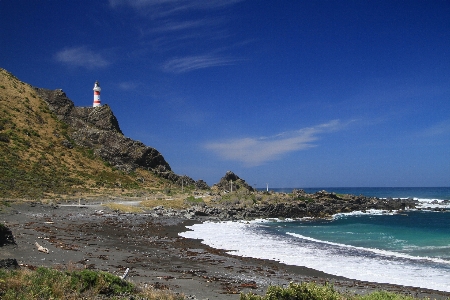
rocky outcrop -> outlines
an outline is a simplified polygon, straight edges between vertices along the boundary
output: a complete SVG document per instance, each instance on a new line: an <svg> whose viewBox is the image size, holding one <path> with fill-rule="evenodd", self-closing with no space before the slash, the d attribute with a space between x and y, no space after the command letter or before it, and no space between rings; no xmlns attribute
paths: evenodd
<svg viewBox="0 0 450 300"><path fill-rule="evenodd" d="M211 206L205 205L193 207L189 212L192 215L221 220L241 220L261 218L302 218L306 217L317 218L327 218L335 214L357 211L380 210L389 212L391 211L404 210L409 208L414 209L418 201L411 199L383 199L371 197L348 195L338 195L334 193L329 193L323 191L313 194L300 193L302 199L296 198L280 203L258 203L254 205L242 207L237 205L231 206L225 206L217 205Z"/></svg>
<svg viewBox="0 0 450 300"><path fill-rule="evenodd" d="M333 215L339 213L355 211L366 211L371 209L384 211L389 213L393 211L405 212L408 208L414 209L418 201L411 199L387 199L371 198L363 196L345 195L345 199L339 198L336 194L330 193L325 196L337 196L334 201L324 198L314 200L309 197L307 201L301 200L293 200L292 202L274 203L258 203L252 206L226 205L214 204L216 205L207 205L204 203L181 210L167 209L162 206L156 207L154 210L155 216L177 216L181 218L192 219L196 219L201 221L210 220L220 221L233 220L247 220L263 218L287 218L298 219L306 217L315 218L329 218ZM322 197L319 193L308 196L315 197Z"/></svg>
<svg viewBox="0 0 450 300"><path fill-rule="evenodd" d="M15 269L19 268L19 265L16 259L10 258L8 259L1 259L0 262L0 269Z"/></svg>
<svg viewBox="0 0 450 300"><path fill-rule="evenodd" d="M195 184L196 189L203 190L208 190L210 188L206 182L200 179L196 181Z"/></svg>
<svg viewBox="0 0 450 300"><path fill-rule="evenodd" d="M83 128L90 127L102 130L113 131L122 134L117 120L108 105L101 106L96 108L92 107L75 107L74 103L71 101L61 89L53 90L49 90L40 88L36 88L37 93L46 101L51 111L55 113L59 120L62 120L73 128L78 130Z"/></svg>
<svg viewBox="0 0 450 300"><path fill-rule="evenodd" d="M14 245L16 244L12 233L10 229L4 225L2 224L0 224L0 248L1 246L10 245Z"/></svg>
<svg viewBox="0 0 450 300"><path fill-rule="evenodd" d="M185 175L178 175L173 172L173 171L167 169L162 165L160 165L153 169L154 173L161 177L169 180L173 182L179 186L184 186L186 187L193 186L198 190L207 190L210 188L207 184L207 183L202 180L195 181L191 178Z"/></svg>
<svg viewBox="0 0 450 300"><path fill-rule="evenodd" d="M230 171L227 171L225 175L225 176L220 179L219 183L213 185L212 189L215 190L222 192L230 192L233 187L233 191L238 191L236 190L244 189L250 192L254 191L255 190L242 179L237 176L237 175Z"/></svg>
<svg viewBox="0 0 450 300"><path fill-rule="evenodd" d="M139 167L147 169L154 169L162 166L166 171L170 172L171 168L162 155L156 149L149 147L138 141L133 140L124 136L119 126L117 119L108 105L104 105L99 107L75 107L73 103L62 90L51 90L36 88L37 93L47 102L49 107L56 115L58 119L68 124L73 130L70 134L69 139L63 142L65 147L70 148L74 146L72 143L92 149L96 155L106 161L112 166L124 171L129 172Z"/></svg>

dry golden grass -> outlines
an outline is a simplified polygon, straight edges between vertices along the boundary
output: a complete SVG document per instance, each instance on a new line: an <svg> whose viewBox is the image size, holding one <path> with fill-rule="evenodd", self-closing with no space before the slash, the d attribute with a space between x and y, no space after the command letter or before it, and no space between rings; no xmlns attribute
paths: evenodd
<svg viewBox="0 0 450 300"><path fill-rule="evenodd" d="M106 203L108 204L103 204L103 206L110 208L110 209L124 213L140 213L144 212L144 209L141 208L136 206L122 204L116 203Z"/></svg>
<svg viewBox="0 0 450 300"><path fill-rule="evenodd" d="M177 198L177 199L170 200L166 199L156 199L146 200L142 201L140 205L145 208L152 208L160 206L164 206L166 208L182 209L190 206L185 202L185 200L181 198Z"/></svg>
<svg viewBox="0 0 450 300"><path fill-rule="evenodd" d="M137 170L132 174L125 174L112 168L99 158L93 156L89 149L76 146L70 149L63 145L63 140L70 140L71 129L63 123L50 111L46 102L41 99L33 87L21 81L5 70L0 68L0 197L51 198L60 195L71 195L75 197L81 194L108 195L126 195L133 191L140 189L151 191L163 189L168 184L167 180L159 178L151 172L144 170Z"/></svg>

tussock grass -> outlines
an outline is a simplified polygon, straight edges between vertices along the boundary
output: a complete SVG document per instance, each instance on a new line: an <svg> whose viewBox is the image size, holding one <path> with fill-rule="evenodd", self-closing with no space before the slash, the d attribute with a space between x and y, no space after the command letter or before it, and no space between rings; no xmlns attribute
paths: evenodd
<svg viewBox="0 0 450 300"><path fill-rule="evenodd" d="M62 299L66 300L85 299L133 299L136 297L142 297L148 299L175 300L184 299L184 295L179 295L167 290L156 290L151 287L142 288L109 273L89 270L70 270L63 271L41 267L33 271L27 269L15 270L4 270L0 269L0 299L7 300L25 299L29 300L38 299Z"/></svg>
<svg viewBox="0 0 450 300"><path fill-rule="evenodd" d="M175 198L171 200L167 199L160 199L156 198L158 199L146 200L141 202L141 206L145 208L152 208L160 206L165 206L163 207L168 208L181 209L186 208L189 206L184 199L179 198Z"/></svg>
<svg viewBox="0 0 450 300"><path fill-rule="evenodd" d="M109 203L107 204L103 204L103 206L107 207L113 210L125 213L141 213L145 211L142 208L135 206L128 205L116 203Z"/></svg>
<svg viewBox="0 0 450 300"><path fill-rule="evenodd" d="M181 209L185 209L197 205L202 205L207 204L211 202L211 196L206 196L198 197L185 193L181 194L175 194L168 196L163 194L159 194L153 195L151 199L147 199L141 202L141 206L145 208L150 209L160 206L163 206L164 208Z"/></svg>
<svg viewBox="0 0 450 300"><path fill-rule="evenodd" d="M266 295L262 296L256 295L252 293L245 294L241 294L240 300L412 300L417 299L412 297L384 291L379 291L366 295L352 295L336 291L333 286L328 284L324 285L320 285L313 283L308 283L304 282L299 284L291 283L288 287L284 288L276 286L272 286L267 289Z"/></svg>

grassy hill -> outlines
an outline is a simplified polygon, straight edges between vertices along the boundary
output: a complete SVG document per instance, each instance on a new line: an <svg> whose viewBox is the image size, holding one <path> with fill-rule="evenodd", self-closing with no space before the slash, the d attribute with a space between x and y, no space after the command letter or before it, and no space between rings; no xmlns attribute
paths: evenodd
<svg viewBox="0 0 450 300"><path fill-rule="evenodd" d="M143 170L137 170L129 174L116 170L94 155L92 149L76 146L69 137L71 129L68 125L58 120L55 114L50 111L46 102L40 98L33 87L21 81L5 70L0 68L0 198L51 198L61 195L77 196L81 194L114 194L129 195L134 194L138 191L149 192L171 185L167 180L157 177L151 172Z"/></svg>

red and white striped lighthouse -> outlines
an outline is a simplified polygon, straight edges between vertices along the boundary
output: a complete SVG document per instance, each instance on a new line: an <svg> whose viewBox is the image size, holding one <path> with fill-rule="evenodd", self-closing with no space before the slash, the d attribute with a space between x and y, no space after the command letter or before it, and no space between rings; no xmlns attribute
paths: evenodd
<svg viewBox="0 0 450 300"><path fill-rule="evenodd" d="M94 93L94 96L93 107L97 107L101 106L100 93L101 89L98 81L96 81L93 89Z"/></svg>

